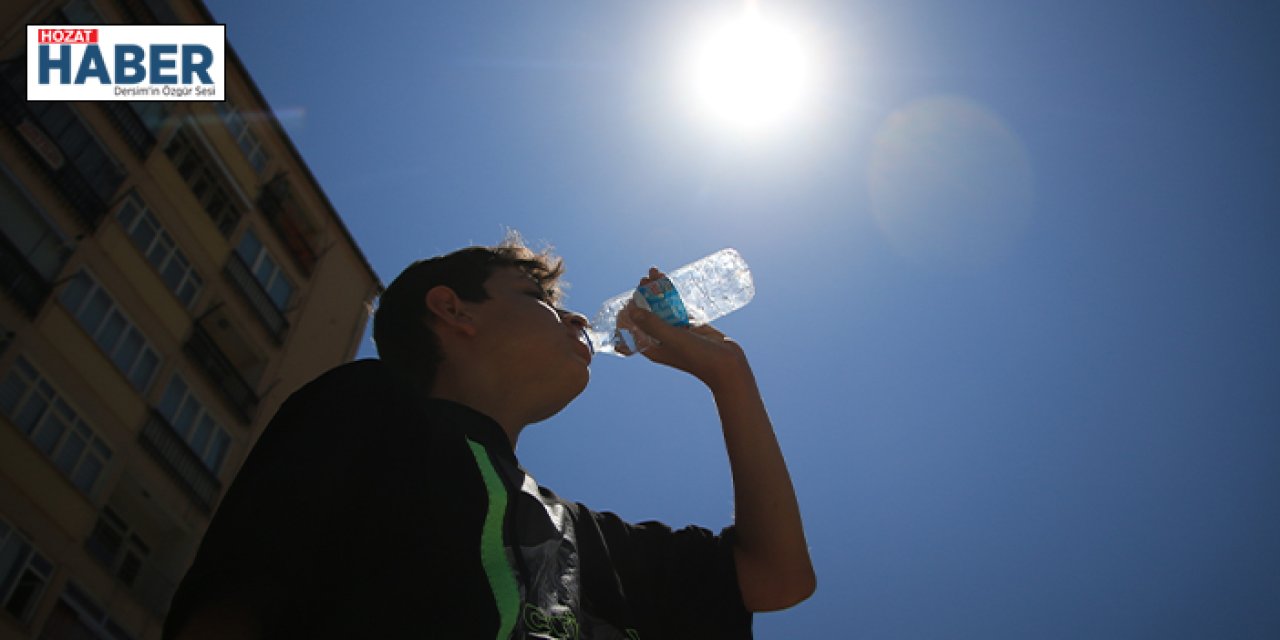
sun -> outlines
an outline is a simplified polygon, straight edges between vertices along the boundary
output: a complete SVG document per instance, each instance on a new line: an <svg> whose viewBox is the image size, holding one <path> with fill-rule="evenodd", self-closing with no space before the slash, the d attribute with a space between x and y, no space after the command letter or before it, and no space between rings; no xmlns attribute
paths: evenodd
<svg viewBox="0 0 1280 640"><path fill-rule="evenodd" d="M695 53L690 75L691 90L698 113L711 122L740 131L755 131L771 129L794 120L809 106L813 71L812 57L796 31L788 29L781 23L766 19L755 5L749 5L739 17L708 31Z"/></svg>

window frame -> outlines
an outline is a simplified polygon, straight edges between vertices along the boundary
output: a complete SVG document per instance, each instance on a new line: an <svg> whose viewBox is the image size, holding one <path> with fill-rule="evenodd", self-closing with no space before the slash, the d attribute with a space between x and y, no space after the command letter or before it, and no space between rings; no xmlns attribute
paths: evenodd
<svg viewBox="0 0 1280 640"><path fill-rule="evenodd" d="M232 443L231 432L222 425L208 408L208 404L202 401L183 376L175 371L167 384L156 409L174 432L191 450L211 474L216 478L227 458ZM181 386L181 391L176 390L177 385ZM208 429L203 435L202 429Z"/></svg>
<svg viewBox="0 0 1280 640"><path fill-rule="evenodd" d="M0 566L0 607L6 614L25 624L29 621L42 600L54 574L55 566L34 544L6 520L0 517L0 560L8 553L9 544L17 545L18 550L11 565L4 567ZM36 589L30 592L21 612L14 612L11 608L10 600L30 574L42 580Z"/></svg>
<svg viewBox="0 0 1280 640"><path fill-rule="evenodd" d="M107 441L82 417L80 412L25 358L19 355L7 374L0 381L0 390L8 390L13 379L24 385L13 397L13 407L0 406L5 415L72 485L91 499L96 495L99 483L114 457L114 452ZM65 462L74 445L73 436L80 438L79 450L70 463ZM30 418L23 415L32 410L32 397L44 405ZM91 461L96 461L97 468L86 482L83 478ZM56 427L49 424L51 418L59 421ZM9 396L0 394L0 401L6 401ZM46 430L56 428L56 433Z"/></svg>
<svg viewBox="0 0 1280 640"><path fill-rule="evenodd" d="M264 173L270 160L270 154L268 154L262 141L253 131L243 111L229 100L221 102L215 102L215 107L228 131L241 150L246 160L259 176Z"/></svg>
<svg viewBox="0 0 1280 640"><path fill-rule="evenodd" d="M136 585L137 580L151 555L151 549L137 534L136 530L109 507L103 507L91 533L85 541L85 546L92 557L103 565L114 578L126 586L132 588Z"/></svg>
<svg viewBox="0 0 1280 640"><path fill-rule="evenodd" d="M173 114L173 109L170 103L155 101L129 101L125 103L139 119L151 134L158 137Z"/></svg>
<svg viewBox="0 0 1280 640"><path fill-rule="evenodd" d="M245 230L236 246L235 250L268 297L281 313L286 313L291 302L298 289L292 279L286 272L281 262L273 256L259 235L250 227ZM283 302L277 299L273 287L281 282L288 287L288 292ZM252 257L246 254L245 242L250 239L257 244L257 254ZM260 272L265 269L269 273L264 277Z"/></svg>
<svg viewBox="0 0 1280 640"><path fill-rule="evenodd" d="M108 614L105 608L98 604L85 588L73 580L68 580L58 600L60 604L65 605L77 618L76 622L82 624L85 629L107 640L134 640L134 636Z"/></svg>
<svg viewBox="0 0 1280 640"><path fill-rule="evenodd" d="M168 289L186 309L192 310L204 288L204 280L176 241L141 197L135 191L130 191L123 200L115 216L122 229ZM137 230L145 224L151 228L150 239L145 241L139 235ZM168 276L176 260L181 273L174 278ZM159 245L168 245L161 257L154 257Z"/></svg>
<svg viewBox="0 0 1280 640"><path fill-rule="evenodd" d="M27 103L31 114L44 130L45 135L54 143L63 156L64 164L74 167L84 178L86 186L104 203L108 202L118 189L127 174L123 164L113 154L110 147L98 135L94 128L90 126L71 103L35 101Z"/></svg>
<svg viewBox="0 0 1280 640"><path fill-rule="evenodd" d="M158 350L154 348L147 337L129 317L118 302L86 267L82 267L71 276L58 297L60 302L107 358L139 393L145 394L155 380L163 362ZM120 361L122 348L132 340L138 344L137 354L127 366ZM137 378L138 368L148 354L153 362L144 380ZM86 287L82 293L72 293L82 287ZM73 302L72 298L78 295L80 300ZM104 304L100 309L94 306Z"/></svg>
<svg viewBox="0 0 1280 640"><path fill-rule="evenodd" d="M50 218L45 208L40 205L23 183L4 166L0 166L0 181L5 181L8 186L4 188L15 196L11 205L25 209L22 213L8 212L4 222L0 222L0 230L33 269L49 282L54 282L73 252L72 243L57 224ZM36 228L40 232L38 241L31 247L19 246L12 233L22 228ZM56 268L47 268L44 257L51 255L50 267L56 261ZM24 223L32 226L21 227Z"/></svg>

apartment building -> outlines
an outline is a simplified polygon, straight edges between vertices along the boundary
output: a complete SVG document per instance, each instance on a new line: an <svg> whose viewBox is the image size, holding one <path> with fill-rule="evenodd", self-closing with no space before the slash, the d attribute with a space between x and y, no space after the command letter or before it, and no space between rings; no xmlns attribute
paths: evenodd
<svg viewBox="0 0 1280 640"><path fill-rule="evenodd" d="M191 560L220 498L267 422L287 395L324 370L354 356L381 283L239 60L229 55L226 102L28 102L25 97L25 24L212 23L210 12L199 0L5 0L0 12L0 638L157 638L170 598Z"/></svg>

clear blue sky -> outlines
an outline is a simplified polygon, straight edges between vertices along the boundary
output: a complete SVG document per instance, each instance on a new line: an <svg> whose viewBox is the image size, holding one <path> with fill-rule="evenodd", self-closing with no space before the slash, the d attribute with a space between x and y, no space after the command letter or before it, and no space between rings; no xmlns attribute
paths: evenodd
<svg viewBox="0 0 1280 640"><path fill-rule="evenodd" d="M753 266L759 294L750 306L718 323L748 349L796 481L821 582L816 597L791 611L757 617L759 638L1187 638L1280 638L1280 36L1280 6L1273 2L765 1L763 12L786 16L823 64L809 111L767 136L730 135L691 115L677 81L695 25L730 2L249 2L207 1L384 283L413 260L471 244L496 242L507 225L555 246L567 260L571 305L587 312L637 280L651 264L671 268L731 245ZM720 527L732 519L732 490L710 396L692 380L643 361L599 358L590 389L561 415L524 433L519 454L532 475L562 495L627 517Z"/></svg>

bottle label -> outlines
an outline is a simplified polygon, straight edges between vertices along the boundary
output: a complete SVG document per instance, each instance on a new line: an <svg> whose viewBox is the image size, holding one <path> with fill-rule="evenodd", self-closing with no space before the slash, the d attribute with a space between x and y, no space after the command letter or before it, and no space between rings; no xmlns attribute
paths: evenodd
<svg viewBox="0 0 1280 640"><path fill-rule="evenodd" d="M668 277L664 277L637 288L636 293L633 297L640 307L648 309L669 325L682 327L690 324L688 312L678 292Z"/></svg>

